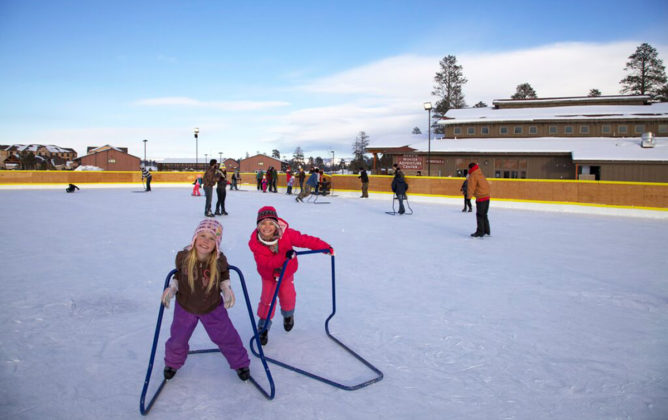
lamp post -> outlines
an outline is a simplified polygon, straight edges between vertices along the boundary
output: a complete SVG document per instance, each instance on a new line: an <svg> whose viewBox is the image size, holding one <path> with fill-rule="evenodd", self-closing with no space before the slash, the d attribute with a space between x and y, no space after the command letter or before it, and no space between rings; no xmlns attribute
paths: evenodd
<svg viewBox="0 0 668 420"><path fill-rule="evenodd" d="M146 165L146 144L148 140L146 139L143 140L144 146L144 165Z"/></svg>
<svg viewBox="0 0 668 420"><path fill-rule="evenodd" d="M333 173L334 173L334 169L335 155L335 151L332 150L331 152L332 154L331 171Z"/></svg>
<svg viewBox="0 0 668 420"><path fill-rule="evenodd" d="M207 164L208 160L208 155L209 154L205 153L205 165Z"/></svg>
<svg viewBox="0 0 668 420"><path fill-rule="evenodd" d="M430 152L431 130L431 116L430 118L432 107L432 103L430 102L425 102L424 105L424 109L428 111L428 157L427 161L428 165L428 176L430 176Z"/></svg>
<svg viewBox="0 0 668 420"><path fill-rule="evenodd" d="M196 159L195 170L198 170L198 140L199 128L194 128L193 132L196 143Z"/></svg>
<svg viewBox="0 0 668 420"><path fill-rule="evenodd" d="M222 152L219 152L219 163L222 164Z"/></svg>

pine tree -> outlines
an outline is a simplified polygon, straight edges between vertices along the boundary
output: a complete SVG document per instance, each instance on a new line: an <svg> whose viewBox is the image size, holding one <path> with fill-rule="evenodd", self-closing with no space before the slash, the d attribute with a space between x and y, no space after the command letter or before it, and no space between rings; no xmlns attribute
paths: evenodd
<svg viewBox="0 0 668 420"><path fill-rule="evenodd" d="M436 73L434 80L436 82L432 95L440 98L436 104L434 111L434 118L438 118L443 115L450 109L456 109L466 107L462 87L469 81L463 76L462 66L457 64L457 58L451 54L442 59L439 63L441 71Z"/></svg>
<svg viewBox="0 0 668 420"><path fill-rule="evenodd" d="M280 160L280 151L276 149L274 149L273 148L271 157L275 158Z"/></svg>
<svg viewBox="0 0 668 420"><path fill-rule="evenodd" d="M593 88L595 89L591 89L588 94L588 97L597 97L601 96L601 94L600 90Z"/></svg>
<svg viewBox="0 0 668 420"><path fill-rule="evenodd" d="M482 101L480 101L473 106L475 108L484 108L488 106L487 104Z"/></svg>
<svg viewBox="0 0 668 420"><path fill-rule="evenodd" d="M304 154L302 149L298 146L295 150L293 154L293 161L299 165L303 165L304 161Z"/></svg>
<svg viewBox="0 0 668 420"><path fill-rule="evenodd" d="M353 159L350 164L350 168L354 171L364 166L365 162L364 155L369 144L369 137L364 131L360 131L359 135L357 136L353 145Z"/></svg>
<svg viewBox="0 0 668 420"><path fill-rule="evenodd" d="M421 134L421 130L417 126L413 128L412 133L412 134L417 135Z"/></svg>
<svg viewBox="0 0 668 420"><path fill-rule="evenodd" d="M667 79L663 62L660 58L659 60L657 50L647 43L642 43L629 58L624 70L631 73L619 82L623 86L620 93L626 93L644 95L648 95L654 99L660 97L660 92L665 86Z"/></svg>
<svg viewBox="0 0 668 420"><path fill-rule="evenodd" d="M537 95L535 91L529 83L524 83L516 86L516 93L510 97L512 99L536 99Z"/></svg>

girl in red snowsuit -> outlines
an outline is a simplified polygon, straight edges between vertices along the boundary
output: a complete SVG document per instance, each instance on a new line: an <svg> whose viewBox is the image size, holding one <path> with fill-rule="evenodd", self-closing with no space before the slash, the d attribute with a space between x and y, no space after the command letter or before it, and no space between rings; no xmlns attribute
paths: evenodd
<svg viewBox="0 0 668 420"><path fill-rule="evenodd" d="M287 265L278 294L282 314L284 318L284 329L289 332L294 324L294 312L296 300L296 292L294 286L294 274L299 266L293 246L314 250L327 249L332 256L334 252L329 244L316 237L305 235L289 227L288 223L282 219L278 218L275 208L266 205L258 211L257 228L252 232L249 242L249 247L253 253L262 282L262 291L257 313L260 319L258 326L260 331L264 330L260 335L262 346L268 342L268 333L274 313L269 314L269 310L282 267L286 259L290 260Z"/></svg>

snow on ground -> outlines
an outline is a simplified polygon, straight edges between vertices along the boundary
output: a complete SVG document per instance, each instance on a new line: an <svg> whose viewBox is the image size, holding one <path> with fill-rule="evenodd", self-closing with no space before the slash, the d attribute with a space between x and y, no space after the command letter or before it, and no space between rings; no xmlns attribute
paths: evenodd
<svg viewBox="0 0 668 420"><path fill-rule="evenodd" d="M336 250L337 313L329 325L332 333L385 373L383 380L357 391L340 390L271 364L276 390L276 399L268 401L249 383L241 383L219 354L191 355L157 401L149 417L164 419L240 418L353 419L666 419L668 415L668 262L665 249L668 225L665 220L533 211L490 206L492 237L473 239L474 213L460 213L460 205L413 202L413 216L390 216L391 200L385 195L366 200L334 196L327 205L299 204L285 194L228 191L223 248L231 264L243 270L254 309L259 296L259 279L247 244L259 206L270 204L297 230L329 240ZM86 189L70 195L61 190L0 190L0 215L3 221L0 309L2 371L0 385L0 417L14 419L139 419L139 399L146 372L165 274L173 267L175 253L188 243L203 213L204 198L190 196L188 187L167 188L156 185L152 193L136 193L127 188ZM323 323L331 311L330 258L320 254L301 256L296 280L298 293L295 330L285 333L279 319L270 333L266 354L351 385L375 376L326 337ZM238 304L229 312L246 345L253 334L237 276L232 276ZM150 393L162 376L164 344L173 312L166 310ZM192 349L213 347L200 326L191 340ZM251 355L252 376L267 387L260 361Z"/></svg>

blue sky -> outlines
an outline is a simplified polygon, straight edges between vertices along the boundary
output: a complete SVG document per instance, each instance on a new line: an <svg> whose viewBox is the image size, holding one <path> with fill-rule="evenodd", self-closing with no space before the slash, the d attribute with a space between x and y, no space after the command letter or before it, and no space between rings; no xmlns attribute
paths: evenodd
<svg viewBox="0 0 668 420"><path fill-rule="evenodd" d="M468 105L511 96L519 83L530 82L540 97L584 95L593 87L607 94L617 94L626 59L642 41L655 46L664 61L668 59L667 1L553 1L541 2L503 1L450 2L438 1L234 2L214 1L56 1L0 0L0 144L41 143L75 148L81 155L88 145L110 144L129 148L130 153L143 157L143 139L148 139L148 158L195 157L192 128L200 127L199 153L236 158L276 149L290 158L297 146L312 156L349 156L356 136L364 130L372 142L412 142L410 133L416 125L425 133L427 117L421 103L432 99L433 76L442 57L455 54L469 81L463 88Z"/></svg>

